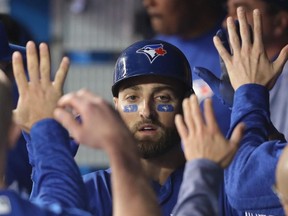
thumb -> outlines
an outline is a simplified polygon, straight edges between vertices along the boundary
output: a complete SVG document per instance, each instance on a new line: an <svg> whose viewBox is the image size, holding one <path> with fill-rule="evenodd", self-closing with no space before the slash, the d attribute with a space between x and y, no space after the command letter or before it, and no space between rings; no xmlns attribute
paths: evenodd
<svg viewBox="0 0 288 216"><path fill-rule="evenodd" d="M196 74L206 82L210 87L214 93L214 94L218 95L219 93L220 79L215 76L211 71L205 68L201 67L194 67L193 70L194 73Z"/></svg>
<svg viewBox="0 0 288 216"><path fill-rule="evenodd" d="M216 37L217 35L220 39L223 45L230 54L231 54L231 52L229 43L228 34L228 30L226 28L222 28L218 30L216 34Z"/></svg>
<svg viewBox="0 0 288 216"><path fill-rule="evenodd" d="M281 74L283 70L284 66L287 61L288 57L288 45L286 45L281 51L277 58L276 59L273 63L273 71L274 77L268 82L266 86L270 91L273 88L277 80Z"/></svg>
<svg viewBox="0 0 288 216"><path fill-rule="evenodd" d="M245 127L244 123L239 123L234 129L231 136L230 141L231 144L238 146L242 138L244 131Z"/></svg>
<svg viewBox="0 0 288 216"><path fill-rule="evenodd" d="M229 145L230 143L230 150L227 155L225 155L221 161L219 163L222 168L225 168L230 164L234 157L238 149L240 141L241 141L243 134L245 128L244 123L239 123L234 129L231 137L230 140Z"/></svg>
<svg viewBox="0 0 288 216"><path fill-rule="evenodd" d="M288 58L288 45L286 45L281 51L278 57L273 63L274 73L277 74L281 74L283 68Z"/></svg>

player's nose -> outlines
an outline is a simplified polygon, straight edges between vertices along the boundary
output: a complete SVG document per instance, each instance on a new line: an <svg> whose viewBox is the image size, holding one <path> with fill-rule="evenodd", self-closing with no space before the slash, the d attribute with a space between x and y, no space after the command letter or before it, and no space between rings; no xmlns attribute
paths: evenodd
<svg viewBox="0 0 288 216"><path fill-rule="evenodd" d="M152 101L148 99L145 100L144 99L139 107L139 113L142 118L150 119L155 113L155 107Z"/></svg>

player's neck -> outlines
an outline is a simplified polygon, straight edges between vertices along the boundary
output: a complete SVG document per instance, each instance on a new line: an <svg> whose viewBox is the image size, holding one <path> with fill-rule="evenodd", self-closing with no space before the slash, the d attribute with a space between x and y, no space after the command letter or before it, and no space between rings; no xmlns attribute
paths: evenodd
<svg viewBox="0 0 288 216"><path fill-rule="evenodd" d="M165 154L156 158L148 159L141 159L142 164L144 170L149 178L157 182L162 185L163 185L169 176L178 168L184 165L185 161L185 158L182 149L179 147L175 149L173 149Z"/></svg>

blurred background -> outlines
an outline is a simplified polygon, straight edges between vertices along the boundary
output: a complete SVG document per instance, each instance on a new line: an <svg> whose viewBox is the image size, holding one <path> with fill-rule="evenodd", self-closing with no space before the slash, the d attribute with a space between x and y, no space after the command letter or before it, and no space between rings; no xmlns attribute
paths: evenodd
<svg viewBox="0 0 288 216"><path fill-rule="evenodd" d="M141 1L129 0L25 0L0 0L0 13L8 14L27 30L27 32L38 45L41 41L49 44L54 72L64 54L71 58L71 66L65 86L65 93L78 90L84 87L112 102L112 97L111 90L113 69L115 61L119 53L126 47L137 40L144 38L151 37L152 35L148 19L144 11ZM76 156L76 160L83 174L101 168L109 167L109 163L108 159L103 151L92 150L81 146ZM95 122L95 131L102 125Z"/></svg>

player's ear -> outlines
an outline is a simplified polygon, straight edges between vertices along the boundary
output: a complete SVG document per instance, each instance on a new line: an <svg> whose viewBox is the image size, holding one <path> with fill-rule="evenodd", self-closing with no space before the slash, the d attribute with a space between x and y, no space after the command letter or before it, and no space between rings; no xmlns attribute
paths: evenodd
<svg viewBox="0 0 288 216"><path fill-rule="evenodd" d="M21 130L17 124L13 121L12 122L10 128L8 132L8 148L10 149L14 148L19 137L21 132Z"/></svg>
<svg viewBox="0 0 288 216"><path fill-rule="evenodd" d="M118 110L118 103L119 99L117 97L113 97L114 108L117 110Z"/></svg>

